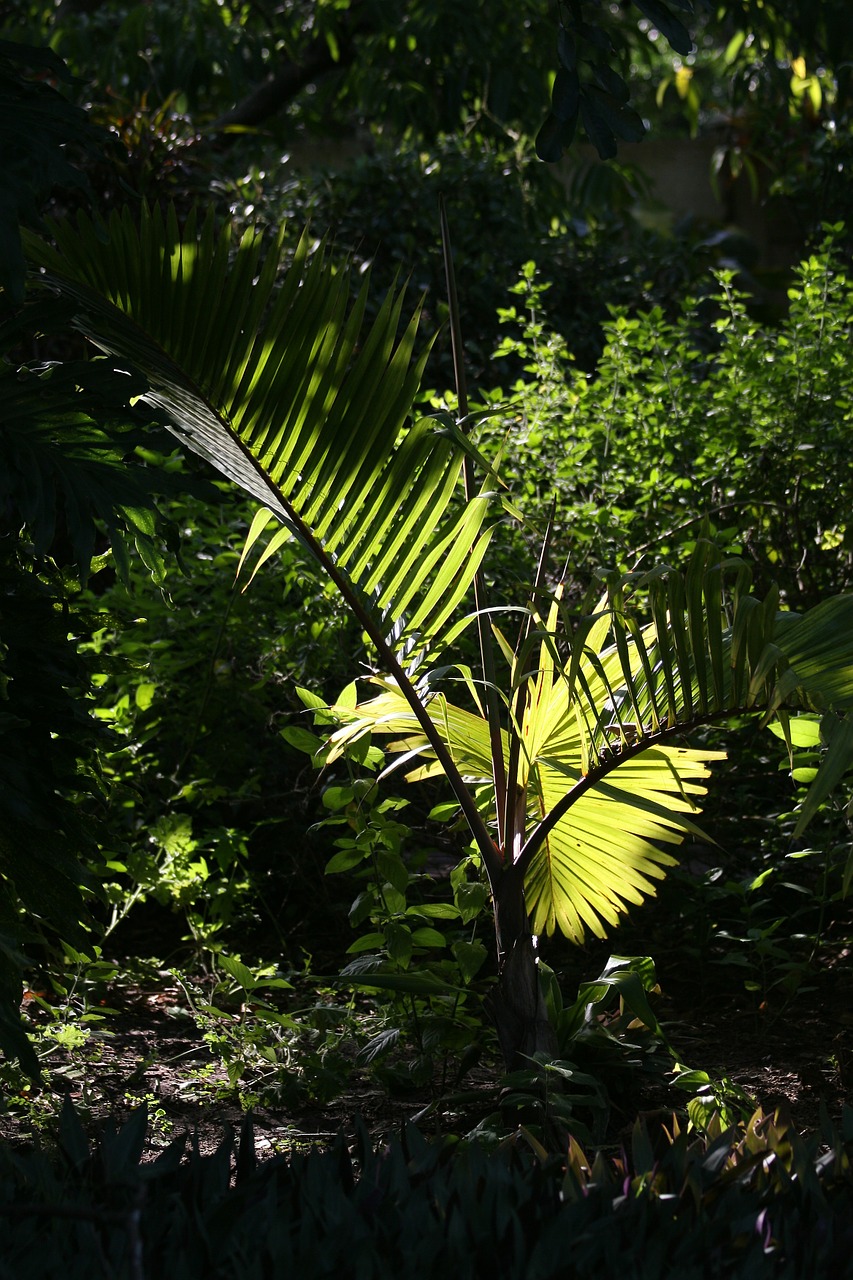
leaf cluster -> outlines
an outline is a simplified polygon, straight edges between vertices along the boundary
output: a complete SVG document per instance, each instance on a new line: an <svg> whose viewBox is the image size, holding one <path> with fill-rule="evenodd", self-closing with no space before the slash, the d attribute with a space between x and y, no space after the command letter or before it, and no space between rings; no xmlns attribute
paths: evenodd
<svg viewBox="0 0 853 1280"><path fill-rule="evenodd" d="M654 1140L639 1120L629 1150L611 1164L600 1155L591 1166L575 1142L565 1159L528 1145L523 1135L494 1153L475 1143L428 1142L413 1126L376 1149L359 1123L354 1156L341 1136L329 1151L256 1162L251 1123L245 1124L237 1149L229 1134L213 1155L204 1156L182 1136L151 1164L140 1165L146 1138L147 1110L141 1106L120 1129L111 1128L96 1147L90 1146L78 1118L66 1104L57 1154L3 1152L0 1209L5 1220L0 1263L22 1280L40 1280L61 1270L73 1280L106 1263L115 1274L133 1274L134 1258L180 1280L227 1275L251 1278L269 1270L292 1269L305 1276L383 1277L391 1266L415 1277L483 1268L499 1276L553 1278L565 1274L566 1256L581 1280L617 1264L637 1275L760 1277L833 1276L845 1267L850 1141L849 1115L840 1134L827 1126L828 1151L823 1156L779 1123L757 1114L743 1131L723 1133L715 1142L689 1141L684 1133Z"/></svg>
<svg viewBox="0 0 853 1280"><path fill-rule="evenodd" d="M512 386L489 395L487 404L509 399L514 413L484 421L479 439L501 448L501 473L518 503L537 515L540 530L555 487L557 492L555 545L584 582L584 564L631 566L652 550L665 557L694 536L699 521L710 517L720 536L744 547L761 568L762 581L778 580L784 596L795 608L847 587L850 576L849 536L844 518L849 471L846 455L851 393L849 362L851 283L836 247L839 228L829 228L822 246L798 266L789 293L789 309L777 328L757 321L729 273L723 272L703 297L686 299L673 319L659 307L633 312L616 307L604 327L605 347L592 377L577 369L565 344L547 321L543 296L548 288L529 263L515 292L522 302L501 311L508 332L496 356L524 361L524 372ZM828 465L835 482L831 491L825 484Z"/></svg>
<svg viewBox="0 0 853 1280"><path fill-rule="evenodd" d="M0 39L0 151L4 196L0 210L0 284L16 305L23 300L26 267L18 230L20 224L40 226L39 217L44 198L55 188L87 188L87 182L78 162L81 155L95 151L101 139L83 110L65 97L50 83L51 79L68 86L73 80L63 61L50 48L30 46Z"/></svg>

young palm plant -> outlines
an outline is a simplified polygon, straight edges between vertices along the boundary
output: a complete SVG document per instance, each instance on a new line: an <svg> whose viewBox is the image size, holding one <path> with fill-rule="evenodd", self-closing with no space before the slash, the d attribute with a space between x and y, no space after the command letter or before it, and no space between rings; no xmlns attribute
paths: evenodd
<svg viewBox="0 0 853 1280"><path fill-rule="evenodd" d="M86 221L54 228L56 248L29 235L26 247L43 283L74 302L77 326L98 346L147 380L143 399L163 410L175 436L263 504L249 534L250 550L273 518L281 523L259 556L268 560L286 538L298 538L335 585L374 646L379 693L343 716L337 749L368 731L393 734L392 747L414 753L415 774L443 773L467 821L488 881L495 913L498 981L490 1004L508 1067L555 1048L536 969L535 935L559 930L571 938L603 933L625 909L649 894L674 858L658 845L674 846L690 831L715 753L682 745L688 731L749 713L782 720L801 708L823 710L828 751L803 820L850 763L853 697L853 596L831 599L801 617L781 611L774 593L760 601L750 592L748 567L700 539L685 572L666 567L628 578L610 577L599 609L578 618L548 576L545 546L516 645L509 645L483 595L480 569L503 506L500 484L471 443L460 370L460 417L410 418L429 344L416 353L418 311L402 327L403 292L392 290L371 324L365 325L366 286L351 305L348 276L303 234L283 270L284 239L267 249L254 231L234 245L228 231L144 209L139 220L115 214L106 230ZM472 619L480 629L482 670L477 678L465 669L470 707L453 706L441 688L441 657ZM507 664L507 679L498 680L496 655Z"/></svg>

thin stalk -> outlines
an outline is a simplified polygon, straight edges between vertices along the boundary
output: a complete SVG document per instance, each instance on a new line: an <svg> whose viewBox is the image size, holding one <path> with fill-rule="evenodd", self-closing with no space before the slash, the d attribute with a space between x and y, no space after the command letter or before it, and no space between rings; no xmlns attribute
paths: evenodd
<svg viewBox="0 0 853 1280"><path fill-rule="evenodd" d="M510 746L507 773L506 804L504 823L505 843L508 859L515 861L515 844L524 838L524 822L525 812L524 797L518 795L518 771L520 762L521 746L520 732L529 693L528 673L522 673L519 679L509 724ZM533 624L533 608L544 578L545 568L549 554L554 516L554 503L552 507L531 591L531 607L520 631L515 652L517 657L529 637Z"/></svg>
<svg viewBox="0 0 853 1280"><path fill-rule="evenodd" d="M482 672L485 685L485 703L489 733L498 826L498 846L502 852L506 850L507 783L501 729L501 714L497 688L494 648L487 612L488 602L483 571L479 568L473 581ZM440 213L443 254L449 307L452 351L459 417L464 420L469 414L459 307L449 228L444 198L440 197ZM466 455L463 461L463 476L466 501L470 502L475 495L476 489L472 460Z"/></svg>

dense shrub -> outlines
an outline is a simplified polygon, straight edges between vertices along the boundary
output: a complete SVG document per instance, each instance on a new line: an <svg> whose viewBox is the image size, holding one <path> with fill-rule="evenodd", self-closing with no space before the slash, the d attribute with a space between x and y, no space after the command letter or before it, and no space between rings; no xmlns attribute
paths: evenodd
<svg viewBox="0 0 853 1280"><path fill-rule="evenodd" d="M427 148L411 141L390 147L382 142L338 169L316 168L287 179L278 157L254 166L237 184L237 198L231 197L232 216L243 218L248 204L252 215L277 226L285 221L301 225L309 215L318 232L330 229L338 248L372 271L376 300L397 274L411 277L413 291L425 294L429 320L444 321L447 314L439 219L439 199L445 199L456 262L469 374L478 379L487 372L499 337L497 315L507 285L530 257L553 284L546 309L552 325L563 335L582 368L591 367L599 353L608 304L670 306L679 289L694 279L705 252L687 241L646 232L632 218L630 208L636 193L636 176L620 170L597 174L598 183L578 183L570 190L520 141L513 147L474 135L440 138ZM448 333L438 343L439 362L432 366L433 385L442 386L451 376Z"/></svg>
<svg viewBox="0 0 853 1280"><path fill-rule="evenodd" d="M798 267L789 295L789 312L777 328L763 326L750 316L748 300L724 271L701 302L687 297L671 319L660 306L634 313L614 305L604 326L604 349L593 376L580 371L560 335L554 333L545 309L548 294L529 263L516 290L525 307L504 308L501 319L516 331L502 341L496 356L524 360L524 373L511 387L491 391L489 405L511 402L510 411L487 421L482 431L503 449L502 474L539 527L556 489L557 547L582 580L612 563L629 570L643 557L666 558L697 534L698 522L707 517L734 542L741 542L766 578L778 581L790 607L803 608L850 585L853 533L846 515L853 499L848 454L853 385L849 357L853 286L834 245L842 228L833 228L821 248ZM539 534L533 529L533 558Z"/></svg>
<svg viewBox="0 0 853 1280"><path fill-rule="evenodd" d="M590 1171L582 1152L571 1147L568 1159L531 1154L522 1136L493 1154L475 1143L429 1143L412 1127L376 1150L363 1130L356 1135L355 1157L340 1136L330 1151L279 1157L256 1166L250 1125L246 1125L236 1157L236 1184L232 1183L233 1144L227 1138L212 1157L193 1149L181 1164L186 1139L179 1139L151 1165L139 1164L145 1141L144 1108L91 1152L70 1106L63 1117L60 1151L54 1156L3 1150L0 1171L0 1213L3 1217L0 1275L18 1280L107 1276L130 1280L156 1274L182 1280L298 1274L306 1280L332 1275L370 1280L398 1274L427 1279L440 1273L548 1280L619 1274L635 1280L697 1280L717 1276L824 1280L845 1273L851 1242L850 1116L824 1156L772 1121L756 1116L744 1133L727 1133L708 1145L679 1136L656 1151L641 1123L635 1127L631 1150L610 1163L599 1157Z"/></svg>

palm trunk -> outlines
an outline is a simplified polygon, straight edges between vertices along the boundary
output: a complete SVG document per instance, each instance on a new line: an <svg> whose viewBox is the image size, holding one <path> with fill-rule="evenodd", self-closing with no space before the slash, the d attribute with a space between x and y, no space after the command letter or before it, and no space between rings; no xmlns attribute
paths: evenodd
<svg viewBox="0 0 853 1280"><path fill-rule="evenodd" d="M523 875L515 866L502 873L495 897L495 918L499 971L497 988L485 1002L495 1024L507 1071L529 1068L534 1054L541 1053L552 1059L558 1056L557 1042L541 990L534 943L525 906Z"/></svg>

